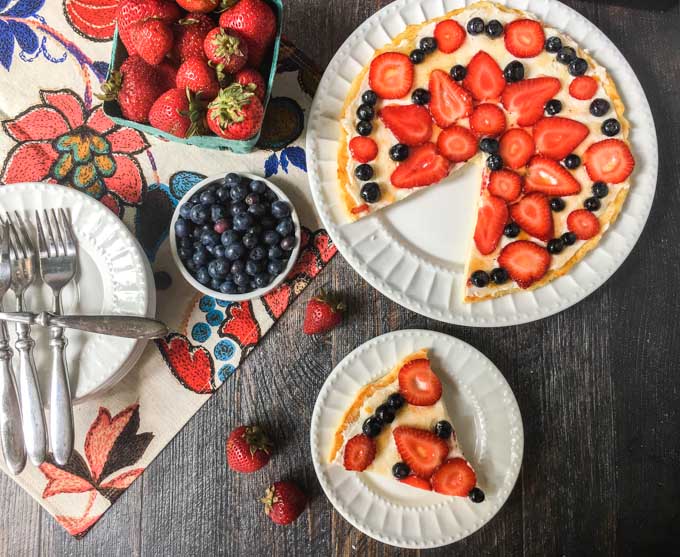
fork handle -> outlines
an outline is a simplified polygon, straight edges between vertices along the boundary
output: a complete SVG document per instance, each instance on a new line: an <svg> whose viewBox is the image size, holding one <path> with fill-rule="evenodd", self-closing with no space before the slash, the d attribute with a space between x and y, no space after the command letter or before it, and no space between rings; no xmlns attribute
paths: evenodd
<svg viewBox="0 0 680 557"><path fill-rule="evenodd" d="M30 335L30 326L23 323L17 323L17 340L15 345L19 355L19 363L18 382L24 438L28 456L32 463L37 466L45 461L47 449L47 437L45 420L33 354L35 342Z"/></svg>
<svg viewBox="0 0 680 557"><path fill-rule="evenodd" d="M5 323L0 320L0 441L6 464L11 473L16 475L22 472L26 463L26 453L21 421L21 414L12 365L12 351L9 344L9 337Z"/></svg>
<svg viewBox="0 0 680 557"><path fill-rule="evenodd" d="M64 465L69 461L74 445L74 425L65 349L68 342L64 335L63 329L59 327L50 327L50 344L52 356L50 399L50 438L52 453L57 464Z"/></svg>

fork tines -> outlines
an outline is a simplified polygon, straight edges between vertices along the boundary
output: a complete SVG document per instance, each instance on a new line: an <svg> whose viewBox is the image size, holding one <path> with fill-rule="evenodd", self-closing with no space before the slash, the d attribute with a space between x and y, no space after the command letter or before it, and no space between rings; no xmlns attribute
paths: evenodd
<svg viewBox="0 0 680 557"><path fill-rule="evenodd" d="M59 219L54 208L49 211L45 210L43 212L44 216L42 220L39 213L40 212L36 211L36 219L39 254L41 258L49 257L68 256L75 255L75 237L70 222L63 209L59 209ZM45 228L47 231L47 237L45 234Z"/></svg>

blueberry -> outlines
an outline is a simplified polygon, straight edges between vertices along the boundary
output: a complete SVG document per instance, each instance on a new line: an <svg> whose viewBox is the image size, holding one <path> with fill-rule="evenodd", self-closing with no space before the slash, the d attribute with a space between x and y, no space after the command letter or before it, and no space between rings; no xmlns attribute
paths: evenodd
<svg viewBox="0 0 680 557"><path fill-rule="evenodd" d="M251 206L251 205L259 203L261 201L261 197L257 193L253 193L251 192L246 196L244 200L246 204L246 205Z"/></svg>
<svg viewBox="0 0 680 557"><path fill-rule="evenodd" d="M424 105L430 102L431 95L429 91L423 88L416 88L413 92L411 96L412 102L417 105Z"/></svg>
<svg viewBox="0 0 680 557"><path fill-rule="evenodd" d="M367 136L371 134L372 130L372 126L371 122L364 120L359 120L356 126L356 130L359 135L363 136Z"/></svg>
<svg viewBox="0 0 680 557"><path fill-rule="evenodd" d="M499 154L491 154L486 160L486 167L493 171L500 170L503 168L503 161Z"/></svg>
<svg viewBox="0 0 680 557"><path fill-rule="evenodd" d="M282 237L274 230L269 230L264 233L262 237L264 243L269 246L273 246L278 244Z"/></svg>
<svg viewBox="0 0 680 557"><path fill-rule="evenodd" d="M556 36L551 36L546 39L544 46L546 51L550 53L557 53L562 47L562 43L560 38Z"/></svg>
<svg viewBox="0 0 680 557"><path fill-rule="evenodd" d="M230 198L236 202L244 200L248 193L248 188L242 183L240 182L232 187L230 191Z"/></svg>
<svg viewBox="0 0 680 557"><path fill-rule="evenodd" d="M389 155L391 159L398 162L404 160L408 157L409 153L409 147L404 144L399 143L392 146L389 150Z"/></svg>
<svg viewBox="0 0 680 557"><path fill-rule="evenodd" d="M465 78L466 74L466 67L462 65L458 64L453 66L450 70L450 75L453 79L457 81L461 81Z"/></svg>
<svg viewBox="0 0 680 557"><path fill-rule="evenodd" d="M609 192L609 189L606 183L598 181L592 184L591 190L593 194L596 198L603 198L607 196Z"/></svg>
<svg viewBox="0 0 680 557"><path fill-rule="evenodd" d="M620 132L621 128L620 123L615 118L611 118L604 121L601 127L601 131L605 136L612 137L616 135Z"/></svg>
<svg viewBox="0 0 680 557"><path fill-rule="evenodd" d="M524 67L522 63L516 60L514 60L504 67L504 75L506 82L511 83L519 81L523 79L525 72Z"/></svg>
<svg viewBox="0 0 680 557"><path fill-rule="evenodd" d="M224 206L216 204L213 204L210 208L210 216L213 223L218 221L222 219L226 216L226 212Z"/></svg>
<svg viewBox="0 0 680 557"><path fill-rule="evenodd" d="M561 63L566 65L576 58L576 53L574 49L570 47L564 46L557 52L556 57L557 61Z"/></svg>
<svg viewBox="0 0 680 557"><path fill-rule="evenodd" d="M468 496L472 502L477 503L482 503L485 499L485 495L483 491L479 488L478 487L474 487L470 492Z"/></svg>
<svg viewBox="0 0 680 557"><path fill-rule="evenodd" d="M499 149L499 141L493 138L488 138L484 137L486 138L482 138L479 144L480 150L486 153L491 154L497 153Z"/></svg>
<svg viewBox="0 0 680 557"><path fill-rule="evenodd" d="M554 254L558 254L562 252L564 248L564 241L560 238L555 238L548 241L547 245L547 249L549 253Z"/></svg>
<svg viewBox="0 0 680 557"><path fill-rule="evenodd" d="M248 275L243 271L238 273L233 273L233 279L236 285L238 286L245 287L249 285L250 281L250 279Z"/></svg>
<svg viewBox="0 0 680 557"><path fill-rule="evenodd" d="M564 166L569 169L575 169L579 167L581 163L581 160L579 156L575 154L571 154L564 158Z"/></svg>
<svg viewBox="0 0 680 557"><path fill-rule="evenodd" d="M235 216L242 213L246 213L248 209L247 205L243 202L236 202L231 204L230 208L230 212L232 216Z"/></svg>
<svg viewBox="0 0 680 557"><path fill-rule="evenodd" d="M232 278L228 278L222 282L219 288L220 292L227 294L235 294L237 291L237 286L235 282L234 282Z"/></svg>
<svg viewBox="0 0 680 557"><path fill-rule="evenodd" d="M566 246L570 246L574 244L576 242L577 238L576 234L570 231L563 234L562 234L561 238Z"/></svg>
<svg viewBox="0 0 680 557"><path fill-rule="evenodd" d="M267 188L266 184L263 181L259 180L252 180L249 185L249 188L252 193L261 194L265 192Z"/></svg>
<svg viewBox="0 0 680 557"><path fill-rule="evenodd" d="M211 230L209 231L205 231L201 236L201 243L205 246L213 246L217 245L220 241L220 235L215 232Z"/></svg>
<svg viewBox="0 0 680 557"><path fill-rule="evenodd" d="M282 239L279 245L282 250L287 251L291 251L295 248L296 244L296 238L293 236L287 236Z"/></svg>
<svg viewBox="0 0 680 557"><path fill-rule="evenodd" d="M192 230L188 222L183 218L178 218L176 222L174 227L175 233L178 238L186 238L190 236Z"/></svg>
<svg viewBox="0 0 680 557"><path fill-rule="evenodd" d="M246 234L252 234L259 237L260 234L262 233L263 229L259 224L254 224L254 225L250 227L246 230Z"/></svg>
<svg viewBox="0 0 680 557"><path fill-rule="evenodd" d="M590 197L584 200L584 208L588 210L589 211L594 211L592 212L599 210L601 206L601 200L596 197Z"/></svg>
<svg viewBox="0 0 680 557"><path fill-rule="evenodd" d="M283 220L278 223L275 230L280 236L284 237L292 233L294 229L294 225L292 219L288 218Z"/></svg>
<svg viewBox="0 0 680 557"><path fill-rule="evenodd" d="M432 52L437 49L437 40L433 37L424 37L420 39L419 44L420 49L424 51L427 54Z"/></svg>
<svg viewBox="0 0 680 557"><path fill-rule="evenodd" d="M195 250L193 255L192 260L197 267L199 267L206 264L208 259L208 254L204 247Z"/></svg>
<svg viewBox="0 0 680 557"><path fill-rule="evenodd" d="M250 214L246 213L241 213L234 216L233 221L233 226L234 230L240 231L244 231L248 229L253 223L253 218Z"/></svg>
<svg viewBox="0 0 680 557"><path fill-rule="evenodd" d="M250 290L248 287L248 285L240 285L238 286L237 287L237 293L240 294L244 294L250 291Z"/></svg>
<svg viewBox="0 0 680 557"><path fill-rule="evenodd" d="M566 205L565 202L562 198L558 197L555 197L550 199L550 206L552 210L553 211L558 212L563 211Z"/></svg>
<svg viewBox="0 0 680 557"><path fill-rule="evenodd" d="M260 272L261 272L263 268L262 264L258 261L250 259L245 263L245 272L250 275L254 276Z"/></svg>
<svg viewBox="0 0 680 557"><path fill-rule="evenodd" d="M250 290L254 290L258 288L255 281L254 277L251 277L249 284Z"/></svg>
<svg viewBox="0 0 680 557"><path fill-rule="evenodd" d="M267 273L258 273L254 278L254 283L256 288L263 288L272 282L272 277Z"/></svg>
<svg viewBox="0 0 680 557"><path fill-rule="evenodd" d="M497 20L492 20L487 23L485 29L486 35L491 38L496 38L501 36L503 32L503 25Z"/></svg>
<svg viewBox="0 0 680 557"><path fill-rule="evenodd" d="M490 274L491 280L496 284L502 284L508 281L509 275L506 269L502 268L503 267L499 267L493 269Z"/></svg>
<svg viewBox="0 0 680 557"><path fill-rule="evenodd" d="M230 187L240 183L241 182L241 178L239 174L235 173L229 173L225 176L224 181L224 183Z"/></svg>
<svg viewBox="0 0 680 557"><path fill-rule="evenodd" d="M268 188L266 192L265 193L265 199L270 202L273 202L278 200L279 198L277 194L272 190Z"/></svg>
<svg viewBox="0 0 680 557"><path fill-rule="evenodd" d="M260 261L265 259L267 254L266 249L262 246L257 246L251 250L249 254L249 259L256 261Z"/></svg>
<svg viewBox="0 0 680 557"><path fill-rule="evenodd" d="M556 99L552 99L547 102L544 108L545 109L545 113L551 116L555 115L561 112L562 108L562 102Z"/></svg>
<svg viewBox="0 0 680 557"><path fill-rule="evenodd" d="M477 270L472 273L470 279L473 285L480 288L486 287L489 283L490 279L488 273L482 270Z"/></svg>
<svg viewBox="0 0 680 557"><path fill-rule="evenodd" d="M197 271L195 277L197 281L201 284L205 285L210 284L211 278L206 267L200 267Z"/></svg>
<svg viewBox="0 0 680 557"><path fill-rule="evenodd" d="M368 203L375 203L380 199L381 195L381 191L379 185L375 182L367 182L361 187L360 194L362 199Z"/></svg>
<svg viewBox="0 0 680 557"><path fill-rule="evenodd" d="M232 262L230 268L230 273L234 274L245 271L245 262L241 259L237 259Z"/></svg>
<svg viewBox="0 0 680 557"><path fill-rule="evenodd" d="M388 396L386 403L387 405L396 410L402 407L405 402L404 398L400 393L396 392Z"/></svg>
<svg viewBox="0 0 680 557"><path fill-rule="evenodd" d="M354 173L357 178L362 181L366 181L370 180L373 176L374 172L372 167L368 164L359 164L355 169Z"/></svg>
<svg viewBox="0 0 680 557"><path fill-rule="evenodd" d="M444 439L448 439L453 432L453 427L449 422L445 420L441 420L436 423L434 427L434 432L439 438Z"/></svg>
<svg viewBox="0 0 680 557"><path fill-rule="evenodd" d="M210 190L205 190L200 193L199 199L202 204L210 206L216 202L216 196L214 192Z"/></svg>
<svg viewBox="0 0 680 557"><path fill-rule="evenodd" d="M229 260L233 261L238 259L242 257L245 253L245 249L242 244L234 243L226 247L225 252L225 257Z"/></svg>
<svg viewBox="0 0 680 557"><path fill-rule="evenodd" d="M202 205L195 205L191 210L190 215L191 221L198 225L202 225L208 220L209 216L207 209Z"/></svg>
<svg viewBox="0 0 680 557"><path fill-rule="evenodd" d="M378 98L377 94L373 91L369 89L365 91L362 95L362 102L369 105L375 105L378 99Z"/></svg>
<svg viewBox="0 0 680 557"><path fill-rule="evenodd" d="M229 270L229 266L228 262L224 259L215 259L208 264L208 272L212 278L224 278L227 274Z"/></svg>
<svg viewBox="0 0 680 557"><path fill-rule="evenodd" d="M588 68L588 64L586 60L582 58L576 58L570 62L568 67L568 71L570 75L575 76L580 76L586 73Z"/></svg>
<svg viewBox="0 0 680 557"><path fill-rule="evenodd" d="M261 203L255 203L257 204L250 205L248 208L248 213L249 213L255 216L264 216L267 212L267 207L265 204Z"/></svg>
<svg viewBox="0 0 680 557"><path fill-rule="evenodd" d="M374 110L372 106L367 104L361 104L357 109L356 114L358 119L361 120L369 121L373 119L375 115Z"/></svg>
<svg viewBox="0 0 680 557"><path fill-rule="evenodd" d="M289 216L291 213L290 207L286 201L279 200L272 202L271 209L271 214L274 218L278 219L282 219Z"/></svg>
<svg viewBox="0 0 680 557"><path fill-rule="evenodd" d="M471 35L476 35L481 34L484 30L484 21L478 17L474 17L468 21L467 26L467 32Z"/></svg>
<svg viewBox="0 0 680 557"><path fill-rule="evenodd" d="M214 257L219 258L221 258L225 256L225 249L223 245L215 245L213 249L213 253Z"/></svg>
<svg viewBox="0 0 680 557"><path fill-rule="evenodd" d="M193 240L190 235L189 237L182 238L177 240L177 243L178 247L186 248L187 249L191 249L193 246Z"/></svg>
<svg viewBox="0 0 680 557"><path fill-rule="evenodd" d="M399 479L403 479L409 476L410 472L409 466L404 462L398 462L393 465L392 469L392 473L395 478Z"/></svg>
<svg viewBox="0 0 680 557"><path fill-rule="evenodd" d="M605 115L609 111L610 107L610 103L606 99L600 98L596 98L591 102L589 110L592 115L597 117L601 117Z"/></svg>
<svg viewBox="0 0 680 557"><path fill-rule="evenodd" d="M414 64L419 64L423 62L425 57L425 53L422 49L416 48L410 52L409 57L410 61Z"/></svg>
<svg viewBox="0 0 680 557"><path fill-rule="evenodd" d="M258 241L258 239L257 235L256 235L248 233L243 236L242 241L243 245L248 249L252 249L253 248L257 245Z"/></svg>
<svg viewBox="0 0 680 557"><path fill-rule="evenodd" d="M193 205L192 204L187 202L182 205L179 210L180 217L181 217L185 219L190 219L190 214L193 207Z"/></svg>
<svg viewBox="0 0 680 557"><path fill-rule="evenodd" d="M237 231L233 230L226 230L221 236L221 243L226 247L232 244L240 243L241 239L241 235Z"/></svg>
<svg viewBox="0 0 680 557"><path fill-rule="evenodd" d="M395 412L393 408L386 404L380 404L375 411L375 416L383 422L381 423L387 424L391 423L395 418Z"/></svg>
<svg viewBox="0 0 680 557"><path fill-rule="evenodd" d="M286 255L284 251L278 246L273 246L269 248L268 253L268 258L271 259L285 259Z"/></svg>
<svg viewBox="0 0 680 557"><path fill-rule="evenodd" d="M222 187L217 189L215 193L218 201L224 203L228 202L230 199L230 189L227 187Z"/></svg>
<svg viewBox="0 0 680 557"><path fill-rule="evenodd" d="M518 236L520 232L520 227L514 222L509 222L505 227L503 232L506 237L513 238Z"/></svg>
<svg viewBox="0 0 680 557"><path fill-rule="evenodd" d="M273 217L269 216L265 216L260 219L260 225L264 231L265 230L274 229L276 226L276 221Z"/></svg>
<svg viewBox="0 0 680 557"><path fill-rule="evenodd" d="M206 245L205 248L208 253L212 255L213 255L214 250L214 246L212 245Z"/></svg>
<svg viewBox="0 0 680 557"><path fill-rule="evenodd" d="M381 431L382 427L382 423L375 417L371 416L364 421L362 427L363 433L370 437L376 437Z"/></svg>
<svg viewBox="0 0 680 557"><path fill-rule="evenodd" d="M196 193L192 195L189 201L189 202L192 206L200 204L200 193Z"/></svg>
<svg viewBox="0 0 680 557"><path fill-rule="evenodd" d="M231 227L231 218L224 218L216 221L213 226L213 229L216 233L221 234Z"/></svg>
<svg viewBox="0 0 680 557"><path fill-rule="evenodd" d="M219 289L223 281L217 278L212 278L210 283L210 287L212 290L219 291Z"/></svg>
<svg viewBox="0 0 680 557"><path fill-rule="evenodd" d="M281 260L275 259L270 259L267 264L267 272L272 275L276 276L280 274L284 270L285 266Z"/></svg>
<svg viewBox="0 0 680 557"><path fill-rule="evenodd" d="M179 247L177 251L179 258L183 261L185 261L189 259L193 256L193 252L190 248Z"/></svg>
<svg viewBox="0 0 680 557"><path fill-rule="evenodd" d="M195 271L197 267L196 265L193 261L193 259L189 259L185 261L184 262L184 266L190 271Z"/></svg>

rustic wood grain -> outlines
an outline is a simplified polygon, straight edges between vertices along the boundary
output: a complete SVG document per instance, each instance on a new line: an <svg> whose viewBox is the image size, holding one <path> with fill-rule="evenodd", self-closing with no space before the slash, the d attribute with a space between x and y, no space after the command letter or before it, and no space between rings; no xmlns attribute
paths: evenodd
<svg viewBox="0 0 680 557"><path fill-rule="evenodd" d="M678 382L680 355L680 249L680 78L680 9L664 13L572 0L570 4L600 27L618 46L638 74L653 109L661 152L657 194L649 222L638 245L619 271L604 286L575 307L537 323L501 329L473 329L444 325L405 310L371 289L339 255L274 328L231 380L207 403L83 540L75 541L6 476L0 478L0 554L16 556L51 555L223 555L287 557L332 555L397 556L420 554L383 545L357 532L335 512L322 494L308 454L308 430L315 397L332 367L353 348L381 333L402 328L425 328L453 334L485 352L502 370L516 394L523 415L526 439L524 463L519 480L508 502L492 522L457 545L421 553L432 555L671 555L680 527L680 390ZM285 7L285 33L322 66L359 23L387 2L347 0L290 0ZM223 442L230 428L244 422L260 422L274 434L279 452L268 467L248 477L226 473ZM320 285L345 293L353 312L344 325L325 338L307 338L300 334L304 303ZM309 510L291 527L275 527L264 515L257 500L268 481L290 477L302 483L312 498Z"/></svg>

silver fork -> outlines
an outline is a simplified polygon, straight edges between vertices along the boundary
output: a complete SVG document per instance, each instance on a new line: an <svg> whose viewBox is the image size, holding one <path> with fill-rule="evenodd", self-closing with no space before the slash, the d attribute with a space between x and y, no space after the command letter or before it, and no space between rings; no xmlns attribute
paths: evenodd
<svg viewBox="0 0 680 557"><path fill-rule="evenodd" d="M7 326L4 321L0 321L0 441L7 466L13 474L19 474L24 468L26 461L26 453L21 422L21 415L12 364L12 351L10 347ZM4 224L0 226L0 312L2 308L2 301L11 284L11 272L9 234L8 226Z"/></svg>
<svg viewBox="0 0 680 557"><path fill-rule="evenodd" d="M19 354L18 387L24 437L27 454L30 460L37 466L44 462L47 450L47 434L43 409L33 353L35 342L30 335L30 324L16 323L17 339L15 346ZM20 215L15 212L16 226L8 214L6 218L10 233L10 255L12 274L11 287L17 299L17 311L24 311L25 307L24 295L34 280L35 274L34 264L35 252Z"/></svg>
<svg viewBox="0 0 680 557"><path fill-rule="evenodd" d="M59 210L59 220L53 208L49 213L45 209L43 221L36 210L36 218L38 245L40 260L40 270L43 281L51 288L54 298L53 313L59 316L62 312L61 295L62 290L74 277L77 265L77 254L75 238L71 225L63 209ZM63 328L53 325L50 329L50 344L52 355L50 382L50 440L53 457L57 464L64 465L68 462L74 446L74 427L67 364L64 351L67 344Z"/></svg>

